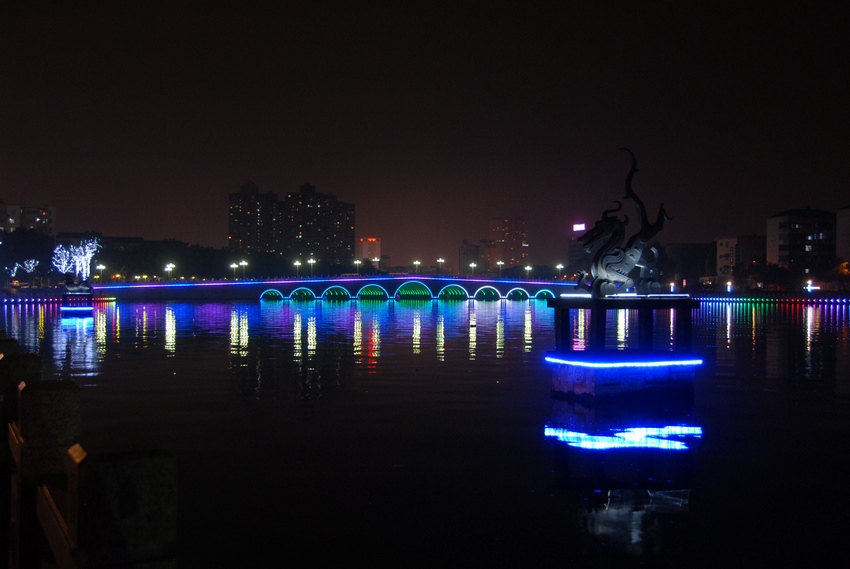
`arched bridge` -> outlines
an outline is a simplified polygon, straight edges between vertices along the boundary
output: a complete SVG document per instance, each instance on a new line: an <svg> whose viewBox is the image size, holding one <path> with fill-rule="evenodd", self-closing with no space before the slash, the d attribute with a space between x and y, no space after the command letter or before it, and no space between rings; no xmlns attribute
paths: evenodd
<svg viewBox="0 0 850 569"><path fill-rule="evenodd" d="M516 300L553 298L575 290L575 282L495 279L413 275L377 276L262 280L252 281L145 283L101 285L95 290L96 296L113 297L119 300L245 300L254 299L277 300L353 300L389 300L470 300Z"/></svg>

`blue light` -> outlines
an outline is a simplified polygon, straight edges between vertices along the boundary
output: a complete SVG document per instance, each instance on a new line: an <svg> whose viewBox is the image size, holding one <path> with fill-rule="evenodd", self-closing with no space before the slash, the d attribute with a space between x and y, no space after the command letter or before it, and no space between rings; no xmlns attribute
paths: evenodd
<svg viewBox="0 0 850 569"><path fill-rule="evenodd" d="M550 363L600 369L607 368L647 368L677 366L691 366L702 365L704 361L700 358L678 359L638 360L616 361L603 361L583 360L576 358L567 359L560 357L550 356L546 356L544 360Z"/></svg>
<svg viewBox="0 0 850 569"><path fill-rule="evenodd" d="M664 450L687 450L688 446L684 442L672 437L683 437L702 438L702 427L690 426L641 427L628 428L621 430L612 430L610 435L592 435L561 428L547 427L543 430L545 436L554 438L576 448L596 450L639 448L648 448Z"/></svg>

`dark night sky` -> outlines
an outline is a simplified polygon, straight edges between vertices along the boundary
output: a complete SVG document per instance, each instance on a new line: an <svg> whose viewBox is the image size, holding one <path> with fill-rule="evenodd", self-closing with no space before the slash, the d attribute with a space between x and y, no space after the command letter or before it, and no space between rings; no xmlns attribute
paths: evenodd
<svg viewBox="0 0 850 569"><path fill-rule="evenodd" d="M841 3L741 3L695 2L385 3L310 3L309 9L246 3L124 2L3 3L0 13L0 197L7 203L57 206L58 230L175 239L219 247L227 245L227 196L248 179L281 196L307 182L356 206L358 236L377 235L397 265L420 259L426 266L442 255L454 265L460 240L483 238L490 217L525 216L531 227L532 263L563 262L571 222L592 221L621 194L630 159L619 148L626 145L636 153L640 169L633 186L653 214L662 200L673 219L659 237L664 243L708 241L725 234L763 233L765 216L804 205L830 210L850 204L848 49Z"/></svg>

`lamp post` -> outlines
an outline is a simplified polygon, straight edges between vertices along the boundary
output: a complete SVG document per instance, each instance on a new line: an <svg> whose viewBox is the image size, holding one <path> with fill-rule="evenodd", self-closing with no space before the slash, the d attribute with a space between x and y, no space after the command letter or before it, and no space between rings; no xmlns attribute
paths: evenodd
<svg viewBox="0 0 850 569"><path fill-rule="evenodd" d="M232 263L229 267L233 269L233 279L236 280L236 270L238 267L239 266L235 263Z"/></svg>
<svg viewBox="0 0 850 569"><path fill-rule="evenodd" d="M238 264L242 267L243 279L245 278L245 274L246 266L248 265L247 261L243 260Z"/></svg>
<svg viewBox="0 0 850 569"><path fill-rule="evenodd" d="M420 262L421 261L415 260L413 262L415 269L415 273L417 273L418 275Z"/></svg>
<svg viewBox="0 0 850 569"><path fill-rule="evenodd" d="M438 274L441 274L442 270L442 264L444 263L444 259L443 258L439 258L437 259L438 267Z"/></svg>
<svg viewBox="0 0 850 569"><path fill-rule="evenodd" d="M525 268L526 274L526 278L529 278L530 276L530 272L532 269L532 267L530 266L526 266Z"/></svg>
<svg viewBox="0 0 850 569"><path fill-rule="evenodd" d="M299 276L299 270L301 263L299 260L297 260L293 263L296 268L296 278L300 277Z"/></svg>
<svg viewBox="0 0 850 569"><path fill-rule="evenodd" d="M95 268L100 272L100 280L102 283L103 271L106 267L102 264L98 264Z"/></svg>
<svg viewBox="0 0 850 569"><path fill-rule="evenodd" d="M500 260L501 261L497 261L497 263L499 270L499 277L501 280L502 274L502 268L505 263L504 262Z"/></svg>
<svg viewBox="0 0 850 569"><path fill-rule="evenodd" d="M173 263L168 263L165 267L164 269L167 275L167 280L170 280L172 271L175 266Z"/></svg>
<svg viewBox="0 0 850 569"><path fill-rule="evenodd" d="M375 263L375 269L378 270L379 270L379 266L380 260L378 257L374 257L372 260L373 263Z"/></svg>
<svg viewBox="0 0 850 569"><path fill-rule="evenodd" d="M316 261L312 258L311 258L307 261L310 266L310 273L311 279L313 276L313 266Z"/></svg>
<svg viewBox="0 0 850 569"><path fill-rule="evenodd" d="M561 271L564 267L563 265L559 263L560 264L556 265L556 269L558 270L558 280L562 279L561 278Z"/></svg>
<svg viewBox="0 0 850 569"><path fill-rule="evenodd" d="M354 262L353 262L356 267L357 274L359 277L359 268L362 261L360 260L354 260Z"/></svg>
<svg viewBox="0 0 850 569"><path fill-rule="evenodd" d="M475 276L474 275L474 270L477 265L475 264L477 263L470 263L469 266L471 270L471 275Z"/></svg>

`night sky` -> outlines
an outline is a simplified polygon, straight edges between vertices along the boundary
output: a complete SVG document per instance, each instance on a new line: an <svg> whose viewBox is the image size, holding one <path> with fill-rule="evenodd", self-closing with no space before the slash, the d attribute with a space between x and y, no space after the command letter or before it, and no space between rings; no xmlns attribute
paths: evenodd
<svg viewBox="0 0 850 569"><path fill-rule="evenodd" d="M385 3L305 3L311 6L265 8L264 3L104 2L4 2L0 12L0 196L6 203L56 206L58 231L96 230L106 235L169 238L223 248L227 242L227 199L246 179L282 197L307 182L356 206L357 236L379 236L394 264L431 263L440 255L454 265L461 240L486 238L489 218L520 216L530 221L531 262L551 265L564 260L570 225L579 220L591 223L622 194L630 157L619 148L629 146L639 159L634 188L654 216L661 201L672 218L658 238L664 243L709 241L719 236L763 232L766 216L805 205L830 211L850 204L850 116L850 79L843 3L743 3L695 2Z"/></svg>

